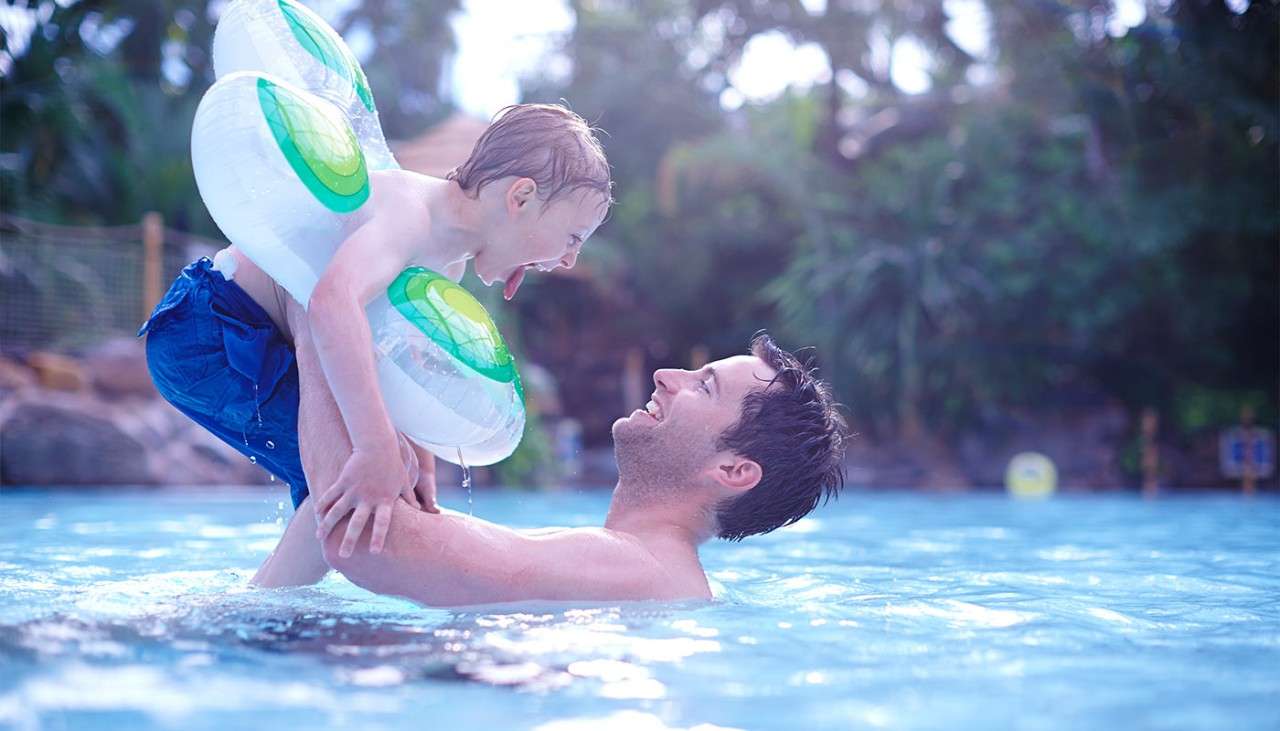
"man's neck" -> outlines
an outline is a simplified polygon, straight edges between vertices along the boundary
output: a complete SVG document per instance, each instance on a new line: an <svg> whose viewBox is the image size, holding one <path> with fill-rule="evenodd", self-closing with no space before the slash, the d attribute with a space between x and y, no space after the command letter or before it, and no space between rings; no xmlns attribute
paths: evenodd
<svg viewBox="0 0 1280 731"><path fill-rule="evenodd" d="M630 534L646 541L653 539L683 544L696 553L698 546L710 537L706 524L706 519L701 510L689 510L687 506L679 510L667 505L658 505L625 497L631 493L621 483L615 488L604 525L604 529Z"/></svg>

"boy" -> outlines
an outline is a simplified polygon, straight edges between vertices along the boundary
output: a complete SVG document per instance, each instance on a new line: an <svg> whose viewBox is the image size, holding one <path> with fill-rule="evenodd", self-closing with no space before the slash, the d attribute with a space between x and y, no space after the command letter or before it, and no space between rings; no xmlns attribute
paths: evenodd
<svg viewBox="0 0 1280 731"><path fill-rule="evenodd" d="M372 515L371 551L381 552L395 499L403 494L410 504L434 510L434 458L396 434L379 391L365 306L408 265L424 265L458 282L471 259L476 276L487 286L502 280L505 300L514 297L529 267L545 271L574 266L583 244L601 223L612 199L608 162L591 128L579 116L558 105L526 104L505 108L477 142L469 159L442 180L403 170L374 171L370 176L372 216L338 248L316 285L305 315L322 368L354 447L337 480L313 500L317 519L327 527L353 512L342 548L349 553ZM138 334L147 334L148 365L159 392L178 409L289 484L295 509L309 494L298 445L298 375L293 351L286 292L233 246L186 267Z"/></svg>

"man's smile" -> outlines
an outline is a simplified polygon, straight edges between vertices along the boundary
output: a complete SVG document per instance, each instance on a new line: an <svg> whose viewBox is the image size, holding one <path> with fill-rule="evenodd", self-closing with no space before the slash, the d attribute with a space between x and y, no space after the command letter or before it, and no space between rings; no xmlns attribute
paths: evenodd
<svg viewBox="0 0 1280 731"><path fill-rule="evenodd" d="M665 415L664 410L660 403L654 398L649 401L645 406L645 410L647 414L654 418L655 421L660 422L665 419Z"/></svg>

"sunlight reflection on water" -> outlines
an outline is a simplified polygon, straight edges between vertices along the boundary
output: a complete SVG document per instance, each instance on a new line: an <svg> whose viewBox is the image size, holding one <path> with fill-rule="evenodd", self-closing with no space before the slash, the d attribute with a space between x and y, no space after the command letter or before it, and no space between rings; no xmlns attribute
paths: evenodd
<svg viewBox="0 0 1280 731"><path fill-rule="evenodd" d="M703 556L717 600L711 603L571 605L538 604L445 611L369 594L336 576L308 589L262 591L246 583L279 534L274 495L231 490L217 493L8 493L0 499L0 728L267 728L307 726L576 729L987 728L1033 724L1036 728L1130 727L1197 728L1228 722L1234 728L1275 728L1280 722L1273 700L1280 694L1280 521L1277 501L1194 498L1151 503L1115 497L1014 504L994 496L949 497L856 493L788 529L740 544L710 544ZM608 495L481 493L476 514L522 527L565 523L565 516L603 516Z"/></svg>

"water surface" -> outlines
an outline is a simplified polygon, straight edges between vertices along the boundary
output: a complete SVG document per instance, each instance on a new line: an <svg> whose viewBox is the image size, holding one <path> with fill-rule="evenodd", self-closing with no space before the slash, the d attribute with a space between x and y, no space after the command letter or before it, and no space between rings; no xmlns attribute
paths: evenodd
<svg viewBox="0 0 1280 731"><path fill-rule="evenodd" d="M274 545L288 517L285 494L227 488L190 492L6 491L0 495L0 729L276 729L288 727L387 729L849 729L1280 728L1280 500L1189 496L1149 502L1125 496L1063 498L1024 504L994 494L945 497L892 493L850 493L795 526L738 544L710 543L702 554L717 597L712 603L505 606L458 613L369 594L337 576L306 589L254 590L246 581ZM600 524L608 494L483 493L476 495L476 515L518 527ZM465 495L444 495L444 504L465 506Z"/></svg>

